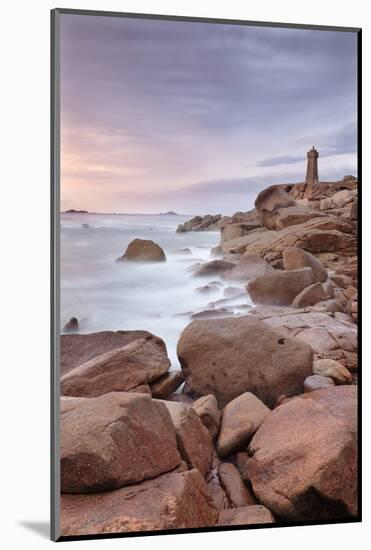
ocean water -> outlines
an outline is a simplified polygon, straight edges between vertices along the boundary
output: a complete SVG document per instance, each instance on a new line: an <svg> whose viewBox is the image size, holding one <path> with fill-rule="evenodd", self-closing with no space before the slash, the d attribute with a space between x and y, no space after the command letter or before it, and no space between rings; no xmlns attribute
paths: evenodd
<svg viewBox="0 0 371 550"><path fill-rule="evenodd" d="M167 215L127 215L61 214L61 327L73 316L77 317L80 325L79 332L84 333L103 330L148 330L164 339L173 368L179 368L176 347L181 332L190 321L190 314L205 309L210 301L223 298L223 287L231 286L226 283L211 295L198 292L196 288L207 284L208 279L194 277L189 270L190 266L198 261L210 261L210 248L219 244L219 232L198 232L176 233L176 226L190 217ZM128 244L135 238L152 239L164 249L167 257L167 263L140 264L127 262L115 263L116 258L124 253ZM192 255L176 252L183 248L191 248Z"/></svg>

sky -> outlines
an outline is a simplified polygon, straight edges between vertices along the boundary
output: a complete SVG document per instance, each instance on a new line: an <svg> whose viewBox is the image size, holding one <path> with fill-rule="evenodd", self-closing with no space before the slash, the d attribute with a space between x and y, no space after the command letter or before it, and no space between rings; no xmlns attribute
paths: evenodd
<svg viewBox="0 0 371 550"><path fill-rule="evenodd" d="M307 151L314 145L319 151L319 180L335 181L348 174L357 175L357 120L356 33L156 20L131 19L97 16L62 14L61 20L61 210L73 208L99 212L151 213L173 211L186 214L227 213L252 209L257 192L274 183L297 182L305 180Z"/></svg>

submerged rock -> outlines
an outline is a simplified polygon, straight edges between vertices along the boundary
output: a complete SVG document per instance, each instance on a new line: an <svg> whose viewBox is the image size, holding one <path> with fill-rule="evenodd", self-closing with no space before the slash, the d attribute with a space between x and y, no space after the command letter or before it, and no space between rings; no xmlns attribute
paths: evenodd
<svg viewBox="0 0 371 550"><path fill-rule="evenodd" d="M163 250L158 244L151 240L146 240L137 238L130 242L128 246L124 255L117 259L117 261L147 262L165 262L166 258L165 254Z"/></svg>

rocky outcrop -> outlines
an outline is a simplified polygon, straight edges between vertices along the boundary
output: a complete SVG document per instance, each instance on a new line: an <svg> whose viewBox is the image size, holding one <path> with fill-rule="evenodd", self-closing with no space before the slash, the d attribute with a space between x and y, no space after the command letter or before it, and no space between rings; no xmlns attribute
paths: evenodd
<svg viewBox="0 0 371 550"><path fill-rule="evenodd" d="M180 457L177 448L175 430L166 406L162 403L153 401L149 396L131 393L116 392L93 398L61 398L61 491L69 493L86 493L110 490L151 478L174 469L180 464Z"/></svg>
<svg viewBox="0 0 371 550"><path fill-rule="evenodd" d="M140 386L147 385L166 373L170 367L170 362L165 351L150 339L138 339L127 345L102 354L66 373L61 379L61 395L80 397L94 397L114 391L137 391Z"/></svg>
<svg viewBox="0 0 371 550"><path fill-rule="evenodd" d="M212 320L199 320L191 322L182 333L178 343L177 351L183 373L190 391L197 396L207 395L212 393L216 396L219 406L223 406L246 391L253 393L268 406L272 405L281 394L288 392L290 396L300 392L305 378L312 373L312 352L311 347L297 339L289 338L250 315L235 318Z"/></svg>
<svg viewBox="0 0 371 550"><path fill-rule="evenodd" d="M313 273L311 268L306 267L297 270L285 271L276 270L256 278L249 282L246 288L253 302L258 304L279 305L290 305L299 293L304 289L313 283Z"/></svg>
<svg viewBox="0 0 371 550"><path fill-rule="evenodd" d="M276 185L272 185L259 193L255 201L255 207L262 224L269 229L276 229L276 222L275 215L278 210L282 208L296 206L295 200L281 187Z"/></svg>
<svg viewBox="0 0 371 550"><path fill-rule="evenodd" d="M217 450L220 457L224 457L232 453L245 449L256 431L270 412L269 408L253 394L248 392L243 394L231 401L224 407L223 411L220 431L217 443Z"/></svg>
<svg viewBox="0 0 371 550"><path fill-rule="evenodd" d="M177 233L181 233L189 231L217 231L219 228L218 222L221 222L222 217L219 213L218 215L214 215L196 216L191 219L183 224L179 224L176 231Z"/></svg>
<svg viewBox="0 0 371 550"><path fill-rule="evenodd" d="M266 506L276 516L287 521L334 519L354 517L357 513L357 485L356 390L355 386L343 386L314 391L290 400L277 408L268 416L255 435L249 447L250 458L246 464L247 473L259 502Z"/></svg>
<svg viewBox="0 0 371 550"><path fill-rule="evenodd" d="M313 273L313 281L322 283L327 280L327 271L321 262L314 256L308 252L300 248L294 247L289 247L284 250L282 255L283 259L283 265L285 270L295 270L307 267L311 268Z"/></svg>
<svg viewBox="0 0 371 550"><path fill-rule="evenodd" d="M166 353L166 346L164 341L160 338L147 331L141 330L137 331L104 331L85 334L62 334L60 338L60 374L63 375L93 358L107 352L127 345L135 340L144 339L150 342Z"/></svg>
<svg viewBox="0 0 371 550"><path fill-rule="evenodd" d="M286 248L294 246L305 250L313 254L318 254L324 252L336 252L339 256L349 255L349 251L356 249L357 241L350 224L341 220L335 216L324 217L311 219L301 224L293 225L277 231L262 229L256 229L245 236L227 241L224 246L224 253L242 254L246 253L257 254L263 257L269 254L275 253L281 255Z"/></svg>
<svg viewBox="0 0 371 550"><path fill-rule="evenodd" d="M228 526L233 525L245 525L268 524L275 523L274 518L269 510L263 506L259 505L252 506L246 506L224 510L219 515L218 525Z"/></svg>
<svg viewBox="0 0 371 550"><path fill-rule="evenodd" d="M145 262L166 262L166 256L162 248L158 244L151 240L146 240L137 238L130 242L125 252L117 261Z"/></svg>
<svg viewBox="0 0 371 550"><path fill-rule="evenodd" d="M152 480L118 490L88 495L62 495L61 502L61 531L63 536L74 535L92 535L112 533L124 533L189 528L203 528L213 526L217 521L218 513L210 496L205 482L198 470L192 470L179 473L169 473Z"/></svg>

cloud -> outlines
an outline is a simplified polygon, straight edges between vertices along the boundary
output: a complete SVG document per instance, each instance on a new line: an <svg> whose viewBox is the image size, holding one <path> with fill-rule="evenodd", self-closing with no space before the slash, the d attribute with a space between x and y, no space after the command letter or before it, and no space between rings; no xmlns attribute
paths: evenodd
<svg viewBox="0 0 371 550"><path fill-rule="evenodd" d="M88 194L88 183L94 184L95 211L107 206L127 208L129 203L134 210L149 209L154 200L154 195L182 195L183 189L194 186L194 182L214 182L217 190L229 185L228 198L239 193L233 190L249 179L251 187L257 176L268 177L268 169L302 162L305 171L306 150L313 144L319 147L321 158L355 153L354 124L356 117L356 35L352 33L198 23L143 20L62 14L61 35L61 84L63 155L62 202L92 201ZM176 202L172 209L180 209L182 205ZM350 123L339 125L339 119Z"/></svg>

